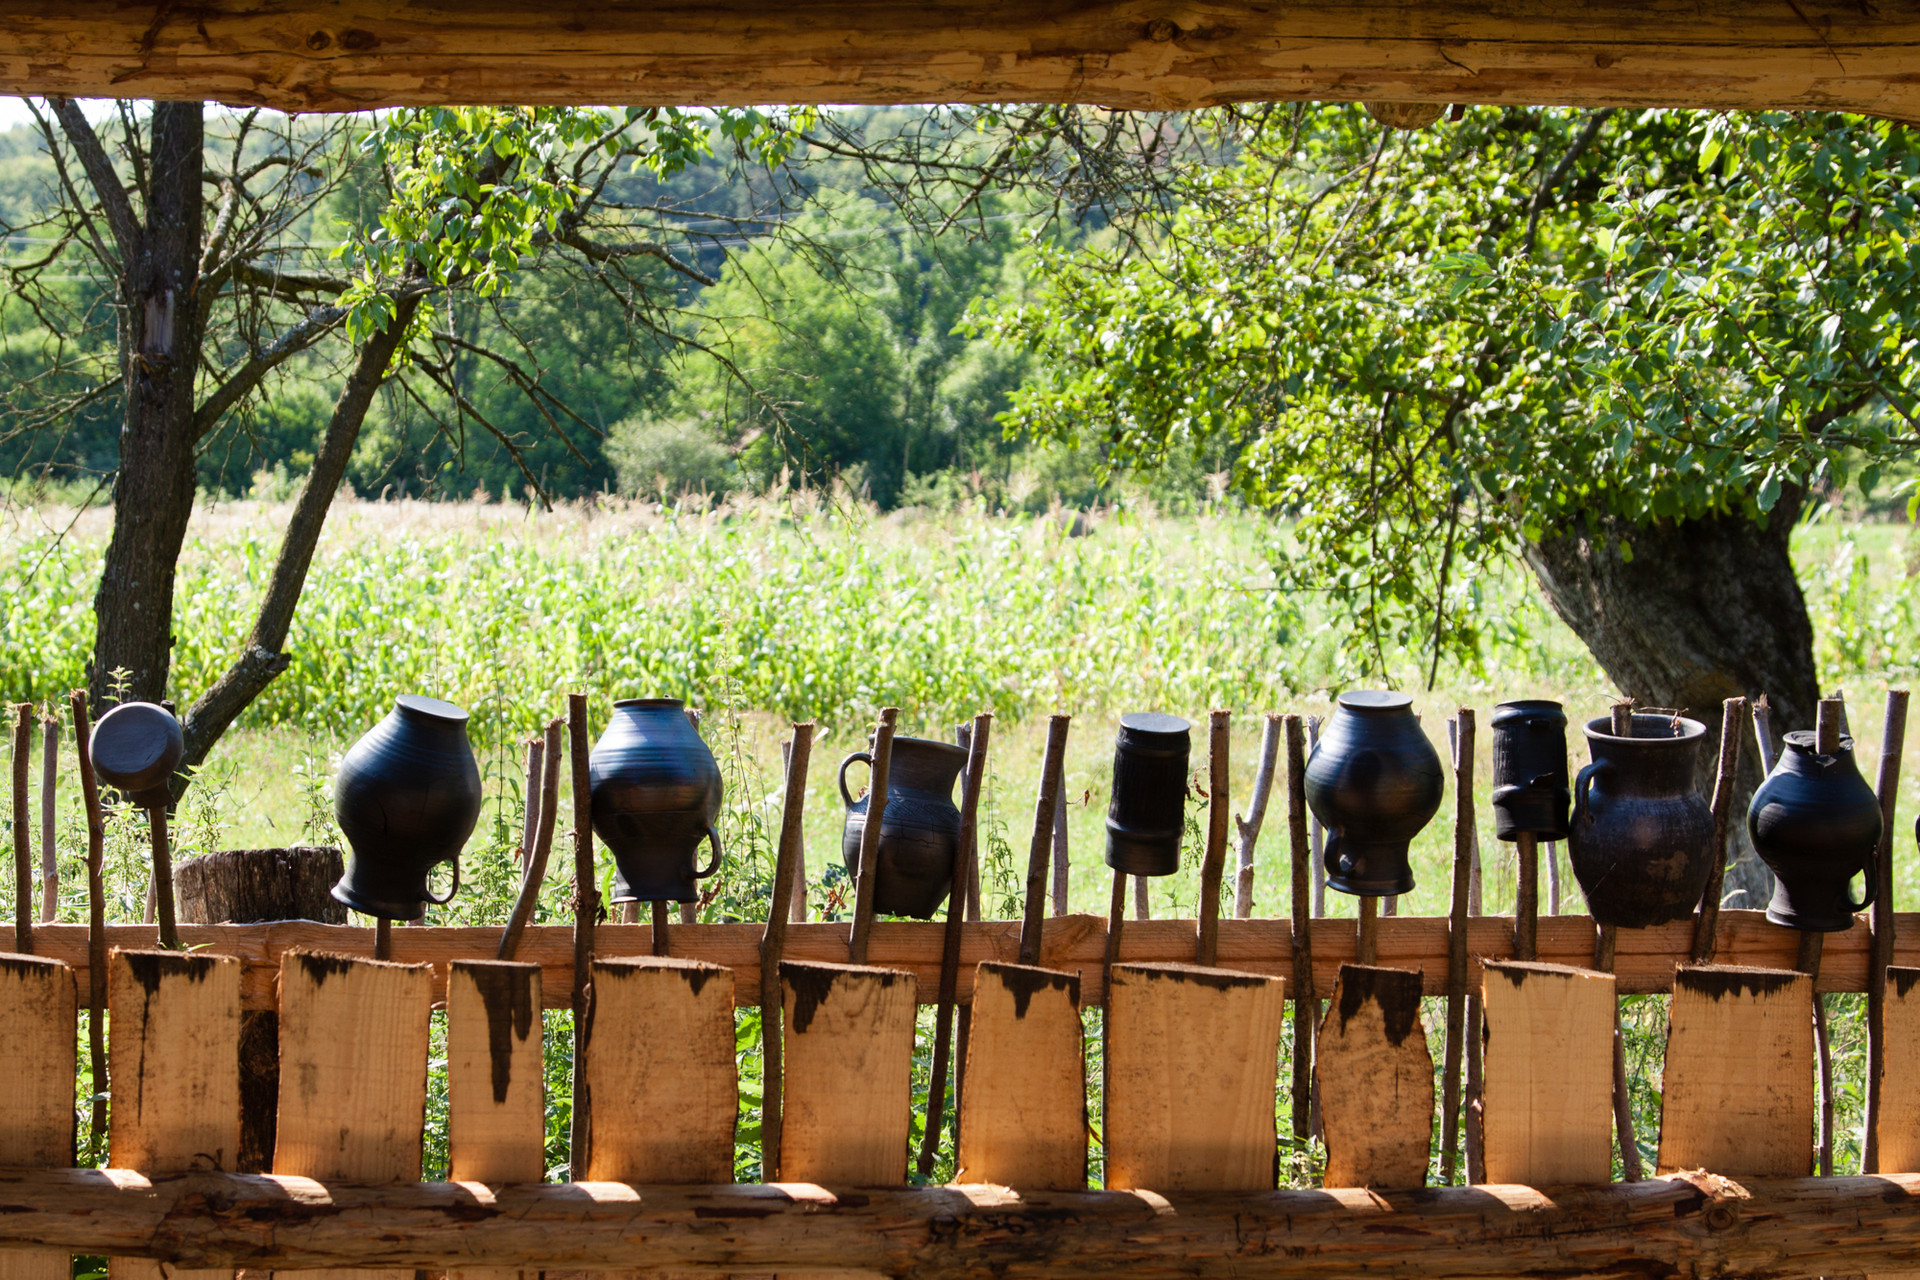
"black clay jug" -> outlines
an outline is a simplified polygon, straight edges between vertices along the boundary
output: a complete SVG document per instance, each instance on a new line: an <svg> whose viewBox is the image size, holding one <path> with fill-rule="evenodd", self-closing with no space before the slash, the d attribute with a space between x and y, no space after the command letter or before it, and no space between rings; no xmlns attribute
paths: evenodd
<svg viewBox="0 0 1920 1280"><path fill-rule="evenodd" d="M952 798L954 785L967 760L967 751L956 745L927 739L895 737L889 764L888 794L877 842L873 902L876 913L930 919L951 888L960 842L960 813ZM852 753L840 764L839 785L846 807L841 851L848 870L857 876L861 841L867 818L870 797L853 798L847 785L847 769L856 762L873 763L870 751Z"/></svg>
<svg viewBox="0 0 1920 1280"><path fill-rule="evenodd" d="M1493 782L1492 803L1496 818L1496 835L1502 841L1513 841L1526 834L1547 841L1565 840L1568 834L1570 795L1565 713L1560 703L1547 700L1518 700L1497 704L1491 722L1493 741Z"/></svg>
<svg viewBox="0 0 1920 1280"><path fill-rule="evenodd" d="M1106 864L1127 875L1157 877L1173 874L1178 868L1184 833L1190 745L1190 723L1181 717L1160 713L1142 712L1123 715L1117 734L1107 825Z"/></svg>
<svg viewBox="0 0 1920 1280"><path fill-rule="evenodd" d="M698 880L716 872L723 854L716 823L723 795L718 762L688 718L681 698L624 699L614 704L612 720L591 751L589 765L593 829L614 854L616 869L612 901L699 901ZM697 867L696 854L703 840L711 843L712 857L704 868Z"/></svg>
<svg viewBox="0 0 1920 1280"><path fill-rule="evenodd" d="M392 919L416 919L425 903L447 902L459 886L458 857L479 816L482 800L481 780L467 736L467 712L453 704L420 695L400 696L390 714L348 749L335 781L335 815L352 851L343 877L331 892L334 898L365 914ZM433 866L454 861L454 884L445 897L433 897L426 884Z"/></svg>
<svg viewBox="0 0 1920 1280"><path fill-rule="evenodd" d="M1755 792L1747 815L1748 828L1756 853L1774 873L1777 883L1766 913L1769 921L1802 931L1837 932L1852 928L1855 913L1872 903L1878 891L1875 854L1884 824L1878 799L1856 766L1853 738L1842 736L1838 753L1820 755L1811 730L1785 734L1784 748L1772 773ZM1849 886L1854 875L1866 873L1863 899L1853 902Z"/></svg>
<svg viewBox="0 0 1920 1280"><path fill-rule="evenodd" d="M1328 887L1356 896L1385 896L1409 893L1416 883L1407 858L1410 841L1436 814L1443 796L1444 774L1439 756L1421 730L1409 695L1377 691L1356 691L1340 695L1335 712L1309 758L1304 775L1308 805L1330 832L1324 855Z"/></svg>
<svg viewBox="0 0 1920 1280"><path fill-rule="evenodd" d="M1687 918L1697 907L1712 868L1713 821L1709 806L1694 788L1694 768L1705 728L1699 721L1656 714L1634 714L1632 738L1613 735L1609 717L1594 718L1583 727L1593 760L1577 773L1569 844L1569 860L1596 923L1641 929Z"/></svg>
<svg viewBox="0 0 1920 1280"><path fill-rule="evenodd" d="M91 759L100 780L124 792L135 805L148 809L170 803L170 778L184 754L183 732L177 718L163 706L147 702L126 702L111 708L94 727L90 743Z"/></svg>

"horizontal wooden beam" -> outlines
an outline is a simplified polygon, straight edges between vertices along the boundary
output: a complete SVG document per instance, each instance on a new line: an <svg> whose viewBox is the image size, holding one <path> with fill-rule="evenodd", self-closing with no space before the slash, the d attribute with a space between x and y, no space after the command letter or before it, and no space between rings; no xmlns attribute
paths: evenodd
<svg viewBox="0 0 1920 1280"><path fill-rule="evenodd" d="M197 0L189 5L98 0L0 1L0 93L210 99L297 111L361 109L395 104L1068 102L1169 110L1252 100L1416 100L1468 103L1842 109L1920 120L1920 5L1913 0L1290 0L700 0L470 0Z"/></svg>
<svg viewBox="0 0 1920 1280"><path fill-rule="evenodd" d="M242 925L179 925L182 944L244 960L243 1001L246 1008L273 1009L281 954L295 947L372 956L374 930L305 922ZM1690 921L1648 929L1619 931L1616 967L1620 994L1669 992L1676 966L1687 961L1691 942ZM760 924L675 925L670 938L673 955L729 966L741 1004L758 1000ZM1426 995L1445 995L1447 920L1437 917L1389 917L1378 920L1379 965L1423 971ZM436 999L444 1000L447 966L454 959L492 959L500 932L497 927L394 928L391 957L400 963L433 963ZM1080 973L1083 1005L1101 1004L1105 922L1097 916L1069 915L1046 920L1041 965ZM924 1003L937 997L944 924L882 921L874 926L868 959L876 965L913 971ZM1292 979L1291 928L1287 920L1221 920L1218 962L1227 967ZM1722 911L1717 962L1768 968L1795 968L1799 935L1767 922L1760 911ZM573 982L571 929L564 926L534 926L526 930L516 958L541 965L548 1008L567 1008ZM1195 922L1175 919L1127 923L1120 958L1129 962L1191 962ZM1865 992L1869 933L1858 927L1827 936L1817 989L1834 992ZM1017 961L1020 922L987 921L965 926L959 1000L970 1002L974 966L982 960ZM1541 961L1583 966L1592 960L1594 926L1586 916L1541 917L1537 944ZM1321 918L1311 926L1316 990L1331 990L1341 964L1358 961L1354 920ZM789 925L784 955L790 960L840 962L847 960L845 924L813 923ZM34 935L37 954L70 963L86 990L87 938L84 925L38 925ZM1480 959L1512 959L1512 921L1505 917L1478 917L1469 924L1470 983L1478 985ZM602 925L596 929L596 954L602 958L651 954L649 926ZM1894 965L1920 966L1920 913L1897 914ZM158 943L153 925L114 925L107 928L109 947L152 949Z"/></svg>
<svg viewBox="0 0 1920 1280"><path fill-rule="evenodd" d="M993 1185L850 1191L800 1184L638 1188L616 1183L530 1184L491 1189L473 1182L352 1187L287 1176L196 1174L152 1178L116 1169L0 1174L0 1249L43 1248L156 1259L182 1266L286 1270L331 1267L573 1269L654 1272L867 1272L925 1280L1037 1277L1220 1280L1286 1274L1332 1277L1563 1276L1635 1278L1729 1275L1762 1278L1920 1269L1920 1175L1733 1182L1704 1172L1593 1189L1546 1191L1497 1185L1392 1193L1327 1190L1161 1195L1151 1192L1018 1192Z"/></svg>

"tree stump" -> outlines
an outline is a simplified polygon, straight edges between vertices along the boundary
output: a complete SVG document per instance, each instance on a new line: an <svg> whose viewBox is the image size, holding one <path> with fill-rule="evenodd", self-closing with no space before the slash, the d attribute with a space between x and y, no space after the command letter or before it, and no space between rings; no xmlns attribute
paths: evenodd
<svg viewBox="0 0 1920 1280"><path fill-rule="evenodd" d="M332 847L298 846L214 852L182 863L174 872L180 921L192 923L253 923L302 919L338 925L348 923L348 908L331 897L331 889L344 873L342 852ZM270 1170L275 1144L279 1075L278 1012L243 1010L239 1044L242 1127L235 1171L259 1174Z"/></svg>

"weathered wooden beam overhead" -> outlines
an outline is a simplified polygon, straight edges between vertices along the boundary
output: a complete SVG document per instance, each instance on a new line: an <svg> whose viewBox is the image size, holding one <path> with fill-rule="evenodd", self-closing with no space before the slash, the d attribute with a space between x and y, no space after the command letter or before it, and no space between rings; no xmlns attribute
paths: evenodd
<svg viewBox="0 0 1920 1280"><path fill-rule="evenodd" d="M103 0L0 0L0 93L223 100L301 111L454 103L750 104L1053 101L1167 110L1252 100L1321 99L1519 104L1846 109L1920 121L1920 3L1910 0L1296 0L628 0L597 4L518 0L414 0L198 0L183 4Z"/></svg>

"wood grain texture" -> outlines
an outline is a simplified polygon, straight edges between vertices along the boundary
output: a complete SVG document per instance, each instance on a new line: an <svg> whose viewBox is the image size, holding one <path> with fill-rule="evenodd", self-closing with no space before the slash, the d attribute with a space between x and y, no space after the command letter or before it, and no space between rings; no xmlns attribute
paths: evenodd
<svg viewBox="0 0 1920 1280"><path fill-rule="evenodd" d="M428 967L298 951L285 955L281 977L280 1030L281 1076L276 1125L275 1173L350 1180L370 1184L414 1182L420 1178L432 977ZM404 1271L322 1271L308 1280L412 1280Z"/></svg>
<svg viewBox="0 0 1920 1280"><path fill-rule="evenodd" d="M1421 1019L1421 973L1343 965L1318 1034L1315 1068L1319 1082L1327 1160L1324 1182L1327 1187L1368 1187L1384 1191L1424 1186L1434 1118L1434 1066Z"/></svg>
<svg viewBox="0 0 1920 1280"><path fill-rule="evenodd" d="M912 973L862 966L784 961L781 965L785 1035L782 1176L785 1180L857 1187L899 1186L907 1179L916 983Z"/></svg>
<svg viewBox="0 0 1920 1280"><path fill-rule="evenodd" d="M739 1100L735 1055L733 973L723 967L668 956L595 961L593 969L593 1053L587 1068L594 1106L587 1180L667 1184L732 1183L733 1147Z"/></svg>
<svg viewBox="0 0 1920 1280"><path fill-rule="evenodd" d="M1811 978L1795 971L1688 965L1677 972L1663 1072L1663 1102L1657 1172L1707 1167L1730 1176L1804 1176L1812 1168L1814 1092Z"/></svg>
<svg viewBox="0 0 1920 1280"><path fill-rule="evenodd" d="M1882 1077L1878 1135L1879 1171L1886 1173L1920 1173L1920 1073L1912 1069L1920 1060L1920 969L1900 968L1888 971L1884 1020L1885 1051L1884 1062L1890 1065Z"/></svg>
<svg viewBox="0 0 1920 1280"><path fill-rule="evenodd" d="M1486 966L1482 995L1484 1011L1483 1149L1486 1181L1546 1187L1606 1183L1611 1175L1613 1124L1611 1068L1615 1002L1614 976L1603 972L1542 963L1511 962Z"/></svg>
<svg viewBox="0 0 1920 1280"><path fill-rule="evenodd" d="M1524 0L1416 5L1388 0L1315 0L1275 7L1244 0L1101 0L1065 7L1015 0L905 4L730 1L543 5L502 0L463 5L435 0L393 8L373 0L203 0L188 10L119 5L106 0L7 0L0 12L10 38L0 56L0 93L205 98L305 111L455 103L677 103L1063 101L1163 110L1263 99L1409 100L1640 106L1847 108L1914 117L1920 101L1910 70L1920 58L1920 14L1907 2L1865 7L1825 0L1778 6Z"/></svg>
<svg viewBox="0 0 1920 1280"><path fill-rule="evenodd" d="M1149 965L1114 965L1107 1015L1104 1126L1107 1187L1158 1191L1263 1191L1274 1186L1276 1150L1275 1107L1278 1044L1285 1007L1283 979L1187 964Z"/></svg>
<svg viewBox="0 0 1920 1280"><path fill-rule="evenodd" d="M1079 979L1077 974L984 962L976 974L955 1180L1050 1190L1084 1188L1088 1181L1084 1032L1078 1007Z"/></svg>
<svg viewBox="0 0 1920 1280"><path fill-rule="evenodd" d="M542 1181L545 1170L545 1106L541 974L537 965L478 960L453 962L449 976L447 1004L448 1142L450 1179L496 1185ZM456 1266L448 1270L448 1280L519 1280L521 1271Z"/></svg>
<svg viewBox="0 0 1920 1280"><path fill-rule="evenodd" d="M153 1174L175 1173L191 1169L235 1171L241 1136L239 1060L241 962L233 958L165 952L114 952L109 957L110 1069L114 1097L109 1134L112 1165ZM160 1266L147 1260L114 1258L108 1261L111 1280L161 1280ZM231 1273L227 1270L176 1270L169 1273L180 1280L213 1280Z"/></svg>
<svg viewBox="0 0 1920 1280"><path fill-rule="evenodd" d="M0 1067L0 1168L37 1170L70 1166L74 1161L75 1083L77 1068L77 988L72 968L61 961L0 952ZM63 1250L0 1251L0 1280L67 1280L71 1273L69 1251Z"/></svg>

